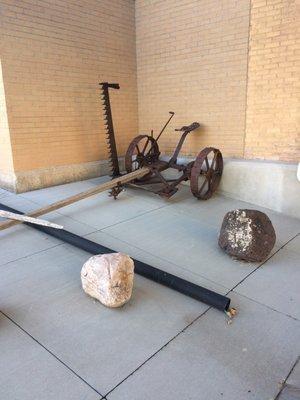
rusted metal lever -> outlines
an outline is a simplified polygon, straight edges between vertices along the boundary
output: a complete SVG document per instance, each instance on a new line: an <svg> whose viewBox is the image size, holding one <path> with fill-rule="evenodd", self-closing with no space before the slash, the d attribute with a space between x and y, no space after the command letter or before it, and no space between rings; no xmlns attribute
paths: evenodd
<svg viewBox="0 0 300 400"><path fill-rule="evenodd" d="M155 140L156 140L156 142L158 141L161 135L171 120L175 114L174 112L170 111L169 112L170 116L171 115L166 123L163 127L159 134Z"/></svg>

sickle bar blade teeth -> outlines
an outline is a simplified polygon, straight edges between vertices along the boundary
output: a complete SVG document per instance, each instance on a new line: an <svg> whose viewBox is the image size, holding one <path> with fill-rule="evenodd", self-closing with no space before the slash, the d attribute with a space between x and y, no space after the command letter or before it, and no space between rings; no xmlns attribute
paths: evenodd
<svg viewBox="0 0 300 400"><path fill-rule="evenodd" d="M108 83L105 82L100 84L101 90L101 95L100 93L102 105L104 118L104 126L106 133L106 139L108 152L109 164L113 176L117 176L120 175L118 160L116 145L115 140L114 131L111 112L109 96Z"/></svg>

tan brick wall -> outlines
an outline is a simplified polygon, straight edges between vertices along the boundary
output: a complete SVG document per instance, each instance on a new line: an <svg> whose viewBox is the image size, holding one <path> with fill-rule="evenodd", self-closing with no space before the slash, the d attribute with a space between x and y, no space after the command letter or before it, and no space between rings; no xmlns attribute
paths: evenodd
<svg viewBox="0 0 300 400"><path fill-rule="evenodd" d="M201 1L189 0L164 0L152 1L136 0L136 9L137 59L139 111L139 127L142 132L148 132L152 127L157 132L167 117L167 112L171 110L176 112L173 122L166 135L162 137L161 146L162 151L170 153L177 142L179 134L173 132L173 128L196 121L203 123L203 131L191 133L181 154L194 156L199 150L208 145L219 147L226 156L242 157L244 145L245 111L246 95L249 11L250 7L249 0L205 0Z"/></svg>
<svg viewBox="0 0 300 400"><path fill-rule="evenodd" d="M0 174L2 174L2 180L7 180L7 178L3 178L3 176L13 172L13 161L11 144L10 137L8 122L6 103L5 89L4 84L1 60L0 61Z"/></svg>
<svg viewBox="0 0 300 400"><path fill-rule="evenodd" d="M194 121L202 123L202 130L192 133L188 138L182 152L184 156L195 155L206 145L218 146L225 156L270 159L297 162L300 156L299 141L299 122L296 117L299 95L299 79L297 59L299 55L299 27L295 0L142 0L38 0L0 0L0 57L3 73L0 90L0 173L16 172L22 181L22 190L26 190L27 171L41 171L31 188L85 177L102 169L94 162L107 159L107 154L98 81L120 82L121 90L111 95L119 154L123 155L131 139L138 132L149 132L152 127L156 134L167 118L169 110L175 111L176 115L161 142L161 152L171 154L180 136L172 129ZM81 166L76 174L76 165Z"/></svg>
<svg viewBox="0 0 300 400"><path fill-rule="evenodd" d="M183 155L194 155L207 144L219 147L225 156L268 159L296 162L300 159L299 136L299 81L299 13L294 0L245 0L239 1L207 0L203 1L181 0L150 1L136 0L137 61L139 106L139 131L148 132L153 127L157 132L166 118L168 109L177 112L172 125L161 142L161 151L170 153L176 144L179 135L172 132L173 128L196 120L204 125L204 129L198 133L191 134L183 151Z"/></svg>
<svg viewBox="0 0 300 400"><path fill-rule="evenodd" d="M112 102L118 145L121 155L125 150L129 140L137 132L137 101L134 8L134 0L56 0L50 1L38 0L1 0L1 58L5 82L8 117L16 172L72 164L89 162L107 158L106 146L98 83L102 81L120 82L121 90L112 94Z"/></svg>
<svg viewBox="0 0 300 400"><path fill-rule="evenodd" d="M249 58L246 137L245 158L263 158L277 160L300 162L300 142L299 107L300 91L299 36L300 16L299 9L300 3L293 0L252 0Z"/></svg>

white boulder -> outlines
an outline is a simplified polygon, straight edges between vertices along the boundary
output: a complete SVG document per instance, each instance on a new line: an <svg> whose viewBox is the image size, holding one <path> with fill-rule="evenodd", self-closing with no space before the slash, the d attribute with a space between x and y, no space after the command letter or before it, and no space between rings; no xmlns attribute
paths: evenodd
<svg viewBox="0 0 300 400"><path fill-rule="evenodd" d="M92 297L98 299L103 304L108 307L119 307L126 303L130 298L132 293L134 273L134 262L129 256L121 253L111 253L107 254L97 255L90 258L83 266L81 273L81 278L83 290Z"/></svg>

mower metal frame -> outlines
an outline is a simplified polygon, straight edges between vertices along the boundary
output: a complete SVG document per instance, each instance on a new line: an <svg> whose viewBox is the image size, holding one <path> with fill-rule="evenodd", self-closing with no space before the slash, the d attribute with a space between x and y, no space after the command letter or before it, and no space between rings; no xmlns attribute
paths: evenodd
<svg viewBox="0 0 300 400"><path fill-rule="evenodd" d="M191 132L196 129L200 127L200 123L195 122L189 126L185 126L180 129L176 129L176 131L181 131L183 132L179 141L172 156L169 161L165 161L161 160L145 162L145 166L149 168L152 176L150 178L146 177L139 179L134 181L134 185L140 186L163 183L163 189L158 191L154 191L155 193L168 198L178 191L177 187L181 182L190 180L191 170L195 161L192 161L187 164L178 164L177 160L182 147L187 136ZM162 174L163 170L164 171L168 169L174 169L182 173L177 179L166 179ZM156 139L156 143L160 135Z"/></svg>

